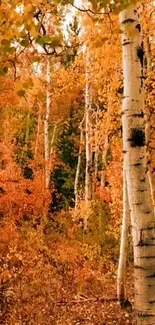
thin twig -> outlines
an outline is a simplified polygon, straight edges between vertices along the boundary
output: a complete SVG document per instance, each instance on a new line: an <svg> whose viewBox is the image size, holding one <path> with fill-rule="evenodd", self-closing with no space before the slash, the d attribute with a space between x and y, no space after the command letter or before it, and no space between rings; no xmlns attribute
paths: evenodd
<svg viewBox="0 0 155 325"><path fill-rule="evenodd" d="M99 297L93 298L93 297L91 298L87 298L75 299L68 301L54 301L51 303L56 304L75 304L79 303L92 302L111 302L118 301L117 297L106 298L104 297Z"/></svg>
<svg viewBox="0 0 155 325"><path fill-rule="evenodd" d="M109 10L109 12L95 12L89 8L90 9L86 9L83 5L84 8L80 8L78 7L74 4L72 4L73 7L78 10L82 12L90 13L94 15L110 15L108 14L112 11Z"/></svg>

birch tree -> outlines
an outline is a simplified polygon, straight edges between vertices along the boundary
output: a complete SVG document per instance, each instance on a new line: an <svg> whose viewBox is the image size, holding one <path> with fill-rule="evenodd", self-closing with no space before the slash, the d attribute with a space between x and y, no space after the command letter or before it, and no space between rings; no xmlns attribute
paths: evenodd
<svg viewBox="0 0 155 325"><path fill-rule="evenodd" d="M85 95L85 132L86 150L86 161L85 180L85 201L89 201L91 198L91 159L90 140L90 111L91 103L90 84L89 72L90 66L90 54L88 49L86 49L86 76Z"/></svg>
<svg viewBox="0 0 155 325"><path fill-rule="evenodd" d="M90 53L88 48L86 48L86 64L85 83L85 135L86 159L85 178L85 199L87 210L88 212L89 210L89 202L91 198L91 167L92 159L91 154L90 135L90 115L91 103L90 76ZM87 222L88 216L87 214L84 218L84 231L86 231L87 227Z"/></svg>
<svg viewBox="0 0 155 325"><path fill-rule="evenodd" d="M98 170L99 153L98 135L98 124L99 116L98 118L99 112L99 108L97 104L97 108L95 118L95 148L94 163L94 173L93 188L93 193L95 193L96 187L97 178Z"/></svg>
<svg viewBox="0 0 155 325"><path fill-rule="evenodd" d="M83 125L85 117L86 116L84 116L80 124L80 142L79 146L78 159L76 171L74 186L75 203L75 209L77 208L78 204L78 199L79 199L78 197L79 193L78 189L79 181L80 172L81 164L82 153L82 149L84 138L84 132Z"/></svg>
<svg viewBox="0 0 155 325"><path fill-rule="evenodd" d="M124 172L123 183L123 215L122 222L121 239L120 248L119 263L118 267L117 286L117 296L120 303L123 304L126 300L126 293L125 282L126 262L127 258L128 242L128 237L130 222L130 214L127 189L126 177Z"/></svg>
<svg viewBox="0 0 155 325"><path fill-rule="evenodd" d="M44 146L45 164L45 188L48 189L49 185L49 172L50 174L49 167L49 130L49 122L50 106L51 102L50 98L50 94L49 87L51 78L50 77L50 61L48 57L47 56L46 71L46 80L47 84L46 97L46 107L44 123Z"/></svg>
<svg viewBox="0 0 155 325"><path fill-rule="evenodd" d="M140 18L140 14L141 8L139 4L131 5L120 13L120 20L122 32L123 65L124 81L124 92L122 110L123 138L124 166L127 184L127 192L131 213L131 219L134 259L134 276L135 308L138 325L151 325L155 324L155 220L146 163L146 148L145 125L144 102L144 96L143 61L144 54Z"/></svg>

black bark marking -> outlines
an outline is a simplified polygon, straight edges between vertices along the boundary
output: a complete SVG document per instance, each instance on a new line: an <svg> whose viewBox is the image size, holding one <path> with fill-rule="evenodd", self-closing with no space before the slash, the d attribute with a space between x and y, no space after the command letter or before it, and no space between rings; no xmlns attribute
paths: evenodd
<svg viewBox="0 0 155 325"><path fill-rule="evenodd" d="M132 309L132 305L128 299L122 299L121 301L120 299L120 304L121 308L125 308L133 310Z"/></svg>
<svg viewBox="0 0 155 325"><path fill-rule="evenodd" d="M146 318L150 317L150 318L155 316L152 314L144 313L143 311L139 311L135 310L138 316L142 317L140 318L144 318L148 317Z"/></svg>
<svg viewBox="0 0 155 325"><path fill-rule="evenodd" d="M143 87L143 79L145 79L144 74L144 70L143 72L144 68L144 59L145 57L144 44L142 40L141 46L137 48L137 56L140 61L141 67L141 78L140 76L141 80L141 87Z"/></svg>
<svg viewBox="0 0 155 325"><path fill-rule="evenodd" d="M139 101L135 99L130 100L133 102L137 102L138 104Z"/></svg>
<svg viewBox="0 0 155 325"><path fill-rule="evenodd" d="M155 259L155 256L139 256L140 259Z"/></svg>
<svg viewBox="0 0 155 325"><path fill-rule="evenodd" d="M155 278L155 273L153 273L151 274L146 276L146 278Z"/></svg>
<svg viewBox="0 0 155 325"><path fill-rule="evenodd" d="M142 238L136 246L139 247L139 246L143 247L147 246L145 247L152 246L150 247L155 246L155 244L151 244L143 242Z"/></svg>
<svg viewBox="0 0 155 325"><path fill-rule="evenodd" d="M133 164L133 166L138 167L142 165L142 163L135 163L137 164Z"/></svg>
<svg viewBox="0 0 155 325"><path fill-rule="evenodd" d="M143 66L143 61L144 55L144 51L142 47L138 47L137 50L137 55L140 61L142 68Z"/></svg>
<svg viewBox="0 0 155 325"><path fill-rule="evenodd" d="M136 113L131 115L134 117L144 118L144 112L142 110L141 113Z"/></svg>
<svg viewBox="0 0 155 325"><path fill-rule="evenodd" d="M150 304L154 304L155 302L155 300L152 300L147 302Z"/></svg>
<svg viewBox="0 0 155 325"><path fill-rule="evenodd" d="M135 20L130 18L129 18L125 20L121 23L124 24L131 23L135 22Z"/></svg>
<svg viewBox="0 0 155 325"><path fill-rule="evenodd" d="M135 128L131 130L131 137L127 140L131 142L131 147L141 147L145 145L145 131L144 133L143 129L139 129Z"/></svg>
<svg viewBox="0 0 155 325"><path fill-rule="evenodd" d="M144 59L144 68L147 69L147 58L145 54Z"/></svg>
<svg viewBox="0 0 155 325"><path fill-rule="evenodd" d="M125 41L127 42L123 42L122 46L123 44L123 46L128 45L132 43L131 41Z"/></svg>
<svg viewBox="0 0 155 325"><path fill-rule="evenodd" d="M135 269L139 270L137 269L141 270L145 270L144 271L148 269L146 268L141 266L135 265L134 268Z"/></svg>
<svg viewBox="0 0 155 325"><path fill-rule="evenodd" d="M124 91L124 86L120 86L117 90L117 94L118 93L122 95Z"/></svg>
<svg viewBox="0 0 155 325"><path fill-rule="evenodd" d="M139 33L141 32L141 28L140 24L138 24L134 27L137 29L138 29Z"/></svg>
<svg viewBox="0 0 155 325"><path fill-rule="evenodd" d="M146 76L142 75L138 78L143 79L145 80L146 78Z"/></svg>
<svg viewBox="0 0 155 325"><path fill-rule="evenodd" d="M141 247L145 246L142 240L140 240L138 244L137 243L136 247Z"/></svg>
<svg viewBox="0 0 155 325"><path fill-rule="evenodd" d="M143 230L141 228L140 233L140 238L139 242L137 246L143 246L142 234Z"/></svg>

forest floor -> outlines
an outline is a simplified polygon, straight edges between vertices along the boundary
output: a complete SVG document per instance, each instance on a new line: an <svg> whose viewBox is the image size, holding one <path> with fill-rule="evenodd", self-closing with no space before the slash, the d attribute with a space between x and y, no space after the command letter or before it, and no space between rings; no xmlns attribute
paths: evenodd
<svg viewBox="0 0 155 325"><path fill-rule="evenodd" d="M104 281L97 279L96 274L90 280L84 281L77 295L74 290L71 292L68 287L62 286L61 291L57 297L51 296L50 300L42 301L43 296L40 291L40 296L36 295L36 300L34 304L34 298L29 296L27 300L23 299L18 302L18 299L15 299L16 309L15 314L8 310L8 315L4 312L0 318L0 325L75 325L135 325L133 306L133 267L128 265L126 280L127 298L130 303L126 306L120 307L116 295L116 278L117 270L105 277ZM45 285L45 291L48 286ZM5 305L5 312L7 310Z"/></svg>
<svg viewBox="0 0 155 325"><path fill-rule="evenodd" d="M121 308L116 298L116 280L108 279L104 285L104 291L102 297L95 297L90 295L82 295L72 300L64 302L62 301L55 303L51 307L51 313L49 317L49 324L54 325L110 325L114 324L119 325L131 325L135 324L133 308L129 306ZM133 307L133 272L130 268L127 273L127 296Z"/></svg>
<svg viewBox="0 0 155 325"><path fill-rule="evenodd" d="M38 232L30 226L30 232L26 237L23 226L23 231L17 238L13 236L11 244L9 243L10 237L7 237L5 232L4 241L0 247L0 254L2 257L0 261L0 325L135 325L133 306L133 266L130 259L127 264L126 281L126 289L128 301L131 303L126 306L120 307L116 295L116 290L118 259L117 250L115 246L111 250L106 247L105 255L101 257L95 254L93 250L93 246L86 246L82 245L76 240L72 240L66 235L65 228L59 227L57 233L49 229L49 233ZM12 244L10 250L7 248Z"/></svg>

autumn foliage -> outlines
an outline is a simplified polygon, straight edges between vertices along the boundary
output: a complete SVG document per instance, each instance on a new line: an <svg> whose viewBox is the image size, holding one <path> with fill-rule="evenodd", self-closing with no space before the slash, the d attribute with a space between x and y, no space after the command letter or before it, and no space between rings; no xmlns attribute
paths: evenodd
<svg viewBox="0 0 155 325"><path fill-rule="evenodd" d="M24 15L19 15L13 5L2 1L0 5L0 16L3 22L0 28L0 40L2 48L0 74L0 230L0 324L34 324L105 324L128 324L132 324L132 316L119 310L122 320L117 317L119 307L114 303L113 307L116 315L108 319L112 306L108 305L108 315L104 309L99 315L98 305L89 305L93 301L100 302L100 298L116 299L115 288L122 210L122 147L121 106L123 87L121 47L118 17L116 13L97 15L91 12L78 12L67 27L63 27L68 34L66 38L62 31L63 18L70 9L62 6L60 1L41 1L25 1ZM150 67L146 73L146 101L151 127L151 135L149 145L149 154L152 168L155 169L154 150L154 91L155 87L154 70L154 34L150 12L152 6L149 1L144 7L143 23L144 27L144 43L148 45ZM85 116L85 78L86 60L84 46L90 49L91 62L89 73L89 81L91 89L90 134L89 142L91 150L91 173L92 195L90 202L85 202L85 123L82 122ZM48 162L50 182L47 189L45 185L45 129L47 90L50 94L50 111L48 121L48 140L50 149ZM74 186L80 145L81 145L81 162L78 189L78 203L75 210ZM55 28L45 32L46 20L52 12ZM46 57L50 58L50 67L51 81L48 85L46 78ZM128 262L132 262L132 249L130 244ZM89 226L84 230L84 220L87 216ZM83 139L81 143L79 125L82 125ZM88 308L80 302L85 299L88 303ZM97 157L97 172L95 176L95 157ZM129 293L132 297L132 287L130 282ZM23 1L15 1L17 7ZM73 310L73 319L70 313L69 308ZM80 301L76 308L73 303ZM9 32L10 24L13 28ZM62 1L64 6L67 1ZM22 30L23 23L26 27Z"/></svg>

